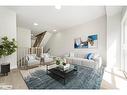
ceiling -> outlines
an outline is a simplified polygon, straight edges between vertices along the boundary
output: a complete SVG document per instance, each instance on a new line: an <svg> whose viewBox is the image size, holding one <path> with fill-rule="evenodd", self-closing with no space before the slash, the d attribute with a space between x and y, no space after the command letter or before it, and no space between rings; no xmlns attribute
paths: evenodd
<svg viewBox="0 0 127 95"><path fill-rule="evenodd" d="M117 13L122 12L123 7L121 6L107 6L106 9L106 14L107 16L111 16L117 14Z"/></svg>
<svg viewBox="0 0 127 95"><path fill-rule="evenodd" d="M102 6L62 6L60 10L57 9L53 6L27 6L18 6L14 7L7 7L10 9L16 12L17 16L17 24L18 26L26 28L31 29L32 33L37 34L44 31L50 31L52 32L55 28L58 31L72 27L89 21L105 15L105 8ZM38 26L34 26L33 23L36 23L34 22L38 23Z"/></svg>

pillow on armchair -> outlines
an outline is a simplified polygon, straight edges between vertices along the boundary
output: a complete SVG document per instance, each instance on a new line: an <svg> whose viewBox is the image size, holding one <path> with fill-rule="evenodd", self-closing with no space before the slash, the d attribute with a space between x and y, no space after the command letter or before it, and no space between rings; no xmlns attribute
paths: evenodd
<svg viewBox="0 0 127 95"><path fill-rule="evenodd" d="M28 54L27 56L29 60L34 60L36 58L36 54Z"/></svg>
<svg viewBox="0 0 127 95"><path fill-rule="evenodd" d="M49 58L51 56L47 53L45 53L42 55L46 58Z"/></svg>
<svg viewBox="0 0 127 95"><path fill-rule="evenodd" d="M29 66L33 65L40 64L40 58L37 57L36 54L27 54L26 57L26 62L27 64L25 65Z"/></svg>

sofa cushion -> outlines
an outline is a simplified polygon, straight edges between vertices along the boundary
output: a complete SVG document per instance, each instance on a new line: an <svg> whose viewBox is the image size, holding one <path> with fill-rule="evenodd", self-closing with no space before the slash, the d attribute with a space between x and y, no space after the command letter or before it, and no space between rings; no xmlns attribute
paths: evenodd
<svg viewBox="0 0 127 95"><path fill-rule="evenodd" d="M68 57L66 58L68 63L73 64L75 64L88 67L92 68L96 68L96 64L97 65L94 60L90 60L82 58L74 58Z"/></svg>
<svg viewBox="0 0 127 95"><path fill-rule="evenodd" d="M84 60L84 55L87 55L83 53L78 54L80 53L76 53L75 52L74 57L79 58L83 58ZM86 59L86 58L85 57L85 59Z"/></svg>
<svg viewBox="0 0 127 95"><path fill-rule="evenodd" d="M53 60L53 58L46 58L45 57L44 62L52 62Z"/></svg>
<svg viewBox="0 0 127 95"><path fill-rule="evenodd" d="M102 63L102 59L99 55L99 54L95 52L91 52L92 54L90 58L88 59L87 60L87 56L88 52L84 52L78 53L80 52L74 52L74 57L66 57L67 61L66 59L67 63L74 64L76 64L88 67L97 69L100 68L100 67ZM90 59L91 59L93 60L88 60Z"/></svg>
<svg viewBox="0 0 127 95"><path fill-rule="evenodd" d="M47 53L45 53L43 54L45 58L49 58L50 55Z"/></svg>
<svg viewBox="0 0 127 95"><path fill-rule="evenodd" d="M34 60L29 60L28 63L28 65L36 64L40 64L40 61L38 60L32 59Z"/></svg>
<svg viewBox="0 0 127 95"><path fill-rule="evenodd" d="M74 57L74 53L72 52L70 52L70 57Z"/></svg>

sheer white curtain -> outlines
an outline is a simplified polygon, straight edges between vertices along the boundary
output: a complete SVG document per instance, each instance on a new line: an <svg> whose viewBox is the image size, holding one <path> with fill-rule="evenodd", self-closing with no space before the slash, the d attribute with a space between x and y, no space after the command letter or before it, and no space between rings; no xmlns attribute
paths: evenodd
<svg viewBox="0 0 127 95"><path fill-rule="evenodd" d="M122 27L121 36L121 69L127 73L127 19L126 19L122 22L122 26L121 29Z"/></svg>
<svg viewBox="0 0 127 95"><path fill-rule="evenodd" d="M124 33L123 37L124 35L123 40L124 40L123 43L124 41L123 46L123 50L124 58L123 56L124 60L124 71L127 72L127 19L125 23L125 29Z"/></svg>

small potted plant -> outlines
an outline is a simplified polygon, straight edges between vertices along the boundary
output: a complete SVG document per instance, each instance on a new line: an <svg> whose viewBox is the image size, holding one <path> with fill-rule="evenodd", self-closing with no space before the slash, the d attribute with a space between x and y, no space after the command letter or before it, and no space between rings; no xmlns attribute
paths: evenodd
<svg viewBox="0 0 127 95"><path fill-rule="evenodd" d="M66 59L62 58L56 58L55 63L57 64L55 65L59 65L58 66L61 70L65 70L69 69L70 66L71 65L66 63Z"/></svg>
<svg viewBox="0 0 127 95"><path fill-rule="evenodd" d="M55 61L56 65L60 65L61 64L61 60L58 56L56 59L55 57Z"/></svg>

